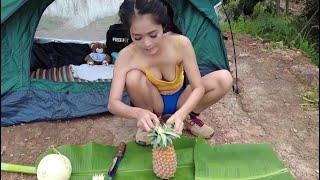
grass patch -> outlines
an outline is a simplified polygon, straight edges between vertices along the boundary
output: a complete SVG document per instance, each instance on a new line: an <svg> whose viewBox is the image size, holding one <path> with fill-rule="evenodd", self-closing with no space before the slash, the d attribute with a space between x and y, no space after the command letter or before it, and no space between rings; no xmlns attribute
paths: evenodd
<svg viewBox="0 0 320 180"><path fill-rule="evenodd" d="M299 105L305 108L317 110L319 109L319 89L317 88L313 88L313 89L306 91L300 94L300 97L303 99L304 103Z"/></svg>

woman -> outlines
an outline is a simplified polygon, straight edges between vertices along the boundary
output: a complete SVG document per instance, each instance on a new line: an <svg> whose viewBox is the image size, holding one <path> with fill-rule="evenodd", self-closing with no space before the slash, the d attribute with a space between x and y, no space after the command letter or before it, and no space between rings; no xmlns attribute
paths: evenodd
<svg viewBox="0 0 320 180"><path fill-rule="evenodd" d="M129 118L137 119L137 123L138 129L136 137L137 143L146 145L150 143L147 135L153 128L159 124L159 116L167 114L172 114L166 123L173 123L176 131L181 134L184 127L188 129L195 135L201 135L206 138L211 138L214 132L212 128L206 125L198 117L199 113L223 97L232 88L232 77L229 71L225 70L220 70L213 72L201 77L198 67L194 50L190 41L187 37L169 32L164 33L164 29L168 23L167 10L165 5L159 0L125 0L120 7L119 14L122 23L129 28L131 37L133 42L122 50L119 53L115 66L113 79L109 98L108 109L113 114ZM127 90L134 107L128 106L121 101L124 88Z"/></svg>

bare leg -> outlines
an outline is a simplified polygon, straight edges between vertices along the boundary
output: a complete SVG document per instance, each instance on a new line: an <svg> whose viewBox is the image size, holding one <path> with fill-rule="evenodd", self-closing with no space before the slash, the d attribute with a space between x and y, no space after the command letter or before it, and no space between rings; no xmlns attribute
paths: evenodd
<svg viewBox="0 0 320 180"><path fill-rule="evenodd" d="M195 113L199 113L222 98L231 88L233 79L229 71L225 70L220 70L208 74L201 79L203 84L205 88L205 92L204 96L193 111ZM197 136L200 135L207 139L211 138L214 134L214 129L204 124L204 122L195 115L189 115L191 116L184 121L184 127L189 130L193 134ZM178 101L178 108L180 108L190 95L192 90L190 85L188 85L185 90L180 97Z"/></svg>
<svg viewBox="0 0 320 180"><path fill-rule="evenodd" d="M228 92L229 92L232 87L233 78L232 77L229 71L225 70L220 70L208 74L202 77L202 82L205 88L205 94L203 98L201 99L199 103L193 111L193 112L198 113L202 112L205 109L218 101ZM192 90L191 89L190 85L188 85L185 90L180 97L177 105L179 109L189 96Z"/></svg>
<svg viewBox="0 0 320 180"><path fill-rule="evenodd" d="M163 108L163 103L162 98L159 92L148 80L144 74L144 73L139 70L132 70L127 73L126 80L126 87L130 98L134 106L150 110L152 113L153 111L157 113L162 114Z"/></svg>
<svg viewBox="0 0 320 180"><path fill-rule="evenodd" d="M144 73L139 70L132 70L127 73L126 78L126 87L131 100L134 105L134 106L149 110L158 114L162 114L163 110L163 103L161 95L160 95L158 90L150 83L144 74ZM149 137L147 135L149 133L145 131L139 128L138 127L137 132L135 138L137 143L141 145L150 145L151 141Z"/></svg>

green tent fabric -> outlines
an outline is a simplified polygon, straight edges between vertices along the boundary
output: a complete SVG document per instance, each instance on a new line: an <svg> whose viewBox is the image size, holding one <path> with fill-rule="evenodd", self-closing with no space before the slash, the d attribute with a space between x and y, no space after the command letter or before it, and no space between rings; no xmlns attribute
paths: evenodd
<svg viewBox="0 0 320 180"><path fill-rule="evenodd" d="M208 0L192 0L188 1L168 1L171 5L173 9L174 13L174 22L180 29L191 41L194 47L200 69L204 67L210 68L210 70L229 69L227 58L226 49L221 35L221 31L218 23L218 19L213 7L217 1L214 3Z"/></svg>
<svg viewBox="0 0 320 180"><path fill-rule="evenodd" d="M30 61L35 32L41 17L44 11L54 0L1 0L1 109L1 125L4 126L35 121L46 120L65 119L108 112L107 105L110 87L110 82L76 83L70 83L56 82L45 80L31 79L29 75L30 73ZM220 69L229 69L224 42L223 42L216 15L213 6L218 0L213 1L205 0L185 0L183 1L168 1L172 6L174 13L174 22L183 33L184 35L188 36L194 47L201 74L205 74ZM129 105L130 101L128 94L125 92L123 96L123 102Z"/></svg>
<svg viewBox="0 0 320 180"><path fill-rule="evenodd" d="M2 44L1 53L1 96L5 93L11 90L23 89L28 88L30 79L29 76L29 65L28 61L30 58L31 47L33 40L34 35L39 19L34 17L41 17L44 10L51 2L45 1L37 2L39 1L5 1L1 0L1 46Z"/></svg>
<svg viewBox="0 0 320 180"><path fill-rule="evenodd" d="M220 145L216 147L211 147L204 139L198 138L195 139L186 137L183 137L174 141L174 146L176 150L177 158L177 170L173 179L178 180L207 180L211 179L224 180L247 180L251 179L260 180L269 180L273 179L280 180L294 180L293 176L277 157L270 144L230 144ZM106 173L111 165L113 157L117 150L116 147L90 142L81 146L71 145L65 145L57 148L59 152L65 155L70 159L73 169L71 179L84 180L91 179L93 174ZM152 171L152 151L151 147L146 147L138 145L132 141L127 144L126 153L121 161L115 179L120 180L134 179L141 180L158 179ZM49 150L39 156L36 162L36 166L44 156L54 152Z"/></svg>
<svg viewBox="0 0 320 180"><path fill-rule="evenodd" d="M26 2L28 1L24 0L12 0L10 1L1 1L1 24L11 15Z"/></svg>

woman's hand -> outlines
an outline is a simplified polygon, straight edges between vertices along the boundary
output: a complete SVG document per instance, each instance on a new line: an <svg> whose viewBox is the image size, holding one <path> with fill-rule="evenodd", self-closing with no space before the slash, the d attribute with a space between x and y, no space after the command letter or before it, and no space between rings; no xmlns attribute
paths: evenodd
<svg viewBox="0 0 320 180"><path fill-rule="evenodd" d="M174 128L177 134L181 135L182 133L184 123L183 122L186 117L183 115L181 115L178 111L172 115L167 121L168 124L174 124Z"/></svg>
<svg viewBox="0 0 320 180"><path fill-rule="evenodd" d="M152 131L155 127L159 125L159 120L157 116L153 113L149 111L144 109L140 109L138 113L137 124L138 127L148 132Z"/></svg>

